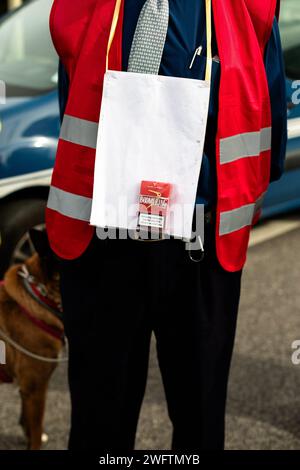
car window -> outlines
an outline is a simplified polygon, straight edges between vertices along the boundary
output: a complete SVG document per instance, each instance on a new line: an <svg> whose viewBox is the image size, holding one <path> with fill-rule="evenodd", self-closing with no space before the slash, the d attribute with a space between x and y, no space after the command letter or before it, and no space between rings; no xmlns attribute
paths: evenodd
<svg viewBox="0 0 300 470"><path fill-rule="evenodd" d="M54 88L57 84L57 69L58 59L51 40L49 29L49 16L52 0L36 0L27 4L23 7L10 15L6 16L0 23L0 79L6 83L7 92L8 96L29 95L38 94Z"/></svg>
<svg viewBox="0 0 300 470"><path fill-rule="evenodd" d="M300 79L300 0L282 0L281 4L280 21L280 27L286 67L286 73L289 78L294 79Z"/></svg>

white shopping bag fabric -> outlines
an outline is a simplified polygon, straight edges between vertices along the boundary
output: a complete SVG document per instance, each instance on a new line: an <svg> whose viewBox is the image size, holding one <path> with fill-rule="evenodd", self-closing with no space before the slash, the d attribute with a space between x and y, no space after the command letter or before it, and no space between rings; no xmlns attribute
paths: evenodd
<svg viewBox="0 0 300 470"><path fill-rule="evenodd" d="M170 204L170 216L165 233L178 237L190 238L192 231L192 221L198 181L202 159L206 128L210 90L210 82L190 79L114 71L107 71L105 75L100 119L99 123L94 178L94 189L90 224L100 227L117 227L127 229L135 229L138 221L138 202L141 180L171 183L173 187Z"/></svg>

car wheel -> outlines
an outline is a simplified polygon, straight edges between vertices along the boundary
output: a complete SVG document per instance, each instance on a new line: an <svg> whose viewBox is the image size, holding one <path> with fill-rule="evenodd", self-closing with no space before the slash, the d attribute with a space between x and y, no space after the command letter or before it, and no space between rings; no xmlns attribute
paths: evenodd
<svg viewBox="0 0 300 470"><path fill-rule="evenodd" d="M5 272L9 266L15 263L19 263L23 261L34 252L33 247L29 238L28 231L31 228L44 226L44 222L46 201L42 199L29 198L27 199L19 200L2 203L0 207L0 234L1 238L0 251L0 277L2 278Z"/></svg>

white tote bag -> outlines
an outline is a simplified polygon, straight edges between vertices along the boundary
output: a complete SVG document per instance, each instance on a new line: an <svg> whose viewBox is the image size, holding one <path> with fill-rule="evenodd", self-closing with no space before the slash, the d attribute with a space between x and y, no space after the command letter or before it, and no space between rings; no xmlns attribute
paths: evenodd
<svg viewBox="0 0 300 470"><path fill-rule="evenodd" d="M99 227L119 228L133 230L137 227L139 206L139 193L141 181L167 182L173 186L169 206L169 219L164 230L165 234L181 238L190 239L192 234L192 223L204 145L210 94L211 64L211 0L206 0L207 34L207 64L205 81L138 73L107 70L105 76L97 142L92 207L90 224ZM121 5L121 0L117 0L108 49L108 53L113 39Z"/></svg>

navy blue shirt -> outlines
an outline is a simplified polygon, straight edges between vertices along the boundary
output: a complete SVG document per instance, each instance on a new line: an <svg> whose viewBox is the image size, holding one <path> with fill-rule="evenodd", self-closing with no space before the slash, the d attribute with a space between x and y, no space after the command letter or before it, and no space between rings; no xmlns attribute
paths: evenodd
<svg viewBox="0 0 300 470"><path fill-rule="evenodd" d="M169 26L159 73L163 75L204 80L206 63L206 31L205 4L204 0L169 0L170 10ZM272 156L271 181L279 178L283 171L287 133L287 113L284 66L278 25L275 17L271 37L266 49L265 62L270 92L272 111ZM211 95L204 152L198 186L196 203L204 204L207 210L216 203L216 185L215 143L216 137L218 109L218 96L221 64L218 60L217 46L213 28L213 39L212 46L214 59L212 69ZM140 12L146 0L125 0L123 31L123 44L122 69L126 71L132 41ZM67 77L60 64L59 85L61 109L62 118L67 96ZM191 69L189 68L195 52L200 45L203 49L200 56L197 55Z"/></svg>

